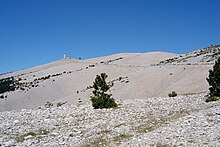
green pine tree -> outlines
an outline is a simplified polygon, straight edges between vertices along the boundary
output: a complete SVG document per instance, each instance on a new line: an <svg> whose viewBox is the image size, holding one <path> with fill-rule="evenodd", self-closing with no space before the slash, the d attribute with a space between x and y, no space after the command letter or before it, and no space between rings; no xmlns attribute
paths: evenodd
<svg viewBox="0 0 220 147"><path fill-rule="evenodd" d="M206 99L207 103L209 101L214 101L220 99L217 97L220 97L220 57L215 63L214 67L213 65L213 70L209 70L209 77L207 79L208 82L210 86L209 90L211 92L209 93L210 95L208 99Z"/></svg>
<svg viewBox="0 0 220 147"><path fill-rule="evenodd" d="M106 81L105 81L108 76L104 73L101 73L101 75L97 75L95 79L95 82L93 82L93 89L94 87L93 94L95 96L91 96L92 106L96 109L108 108L117 107L117 105L114 99L113 99L111 94L109 94L105 93L109 90L112 85L106 83Z"/></svg>

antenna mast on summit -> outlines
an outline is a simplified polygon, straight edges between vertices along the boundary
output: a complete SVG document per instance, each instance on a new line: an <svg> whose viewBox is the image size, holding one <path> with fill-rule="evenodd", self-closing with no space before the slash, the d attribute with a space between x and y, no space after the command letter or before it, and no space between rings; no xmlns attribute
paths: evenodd
<svg viewBox="0 0 220 147"><path fill-rule="evenodd" d="M66 52L64 52L63 60L64 59L66 59Z"/></svg>

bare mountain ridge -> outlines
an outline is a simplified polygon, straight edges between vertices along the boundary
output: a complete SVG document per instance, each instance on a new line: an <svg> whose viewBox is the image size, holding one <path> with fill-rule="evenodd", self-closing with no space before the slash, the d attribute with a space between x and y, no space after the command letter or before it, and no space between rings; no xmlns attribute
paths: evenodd
<svg viewBox="0 0 220 147"><path fill-rule="evenodd" d="M110 82L114 82L114 86L110 89L113 96L117 101L128 99L156 97L165 96L171 91L175 91L179 94L206 93L208 90L208 85L205 78L208 76L208 70L212 68L208 61L204 60L203 62L208 64L186 64L167 66L169 64L162 64L161 61L167 61L167 59L177 58L178 59L184 56L170 53L158 52L151 52L149 53L124 53L84 60L68 59L63 59L44 65L39 66L24 70L18 71L0 76L0 79L13 76L17 82L16 89L13 91L5 92L1 94L5 97L0 100L0 111L15 110L20 110L24 108L34 108L43 107L48 102L55 105L58 103L74 104L90 102L91 87L96 75L104 72L109 75L108 79ZM202 54L203 57L210 57L214 54L218 54L219 50L219 46L210 47L214 52L207 52ZM188 53L192 57L187 58L189 63L194 63L192 58L198 58L192 55L197 53ZM214 64L215 57L212 62ZM202 52L200 50L196 52Z"/></svg>
<svg viewBox="0 0 220 147"><path fill-rule="evenodd" d="M197 50L193 52L185 54L186 55L181 55L178 57L171 58L160 62L159 65L179 64L201 64L205 65L210 64L214 64L214 63L220 56L220 45L213 45L215 46L211 46Z"/></svg>

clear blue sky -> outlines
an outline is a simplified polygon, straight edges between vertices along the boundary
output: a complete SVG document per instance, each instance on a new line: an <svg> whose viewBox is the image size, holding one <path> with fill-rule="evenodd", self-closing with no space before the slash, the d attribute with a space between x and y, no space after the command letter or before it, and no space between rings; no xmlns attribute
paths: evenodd
<svg viewBox="0 0 220 147"><path fill-rule="evenodd" d="M82 56L82 59L106 55L123 52L138 52L163 51L177 53L185 53L213 44L220 44L220 0L0 0L0 73L31 67L37 65L47 63L62 58L63 52L67 52L68 56L77 58Z"/></svg>

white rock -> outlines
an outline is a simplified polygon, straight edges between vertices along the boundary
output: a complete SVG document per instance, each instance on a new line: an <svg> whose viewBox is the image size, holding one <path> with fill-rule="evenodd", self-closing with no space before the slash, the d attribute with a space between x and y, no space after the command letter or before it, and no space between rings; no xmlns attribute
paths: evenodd
<svg viewBox="0 0 220 147"><path fill-rule="evenodd" d="M25 136L24 139L27 140L33 138L33 136L31 135L27 135L29 136Z"/></svg>
<svg viewBox="0 0 220 147"><path fill-rule="evenodd" d="M14 120L14 122L13 122L15 125L19 123L19 120Z"/></svg>

